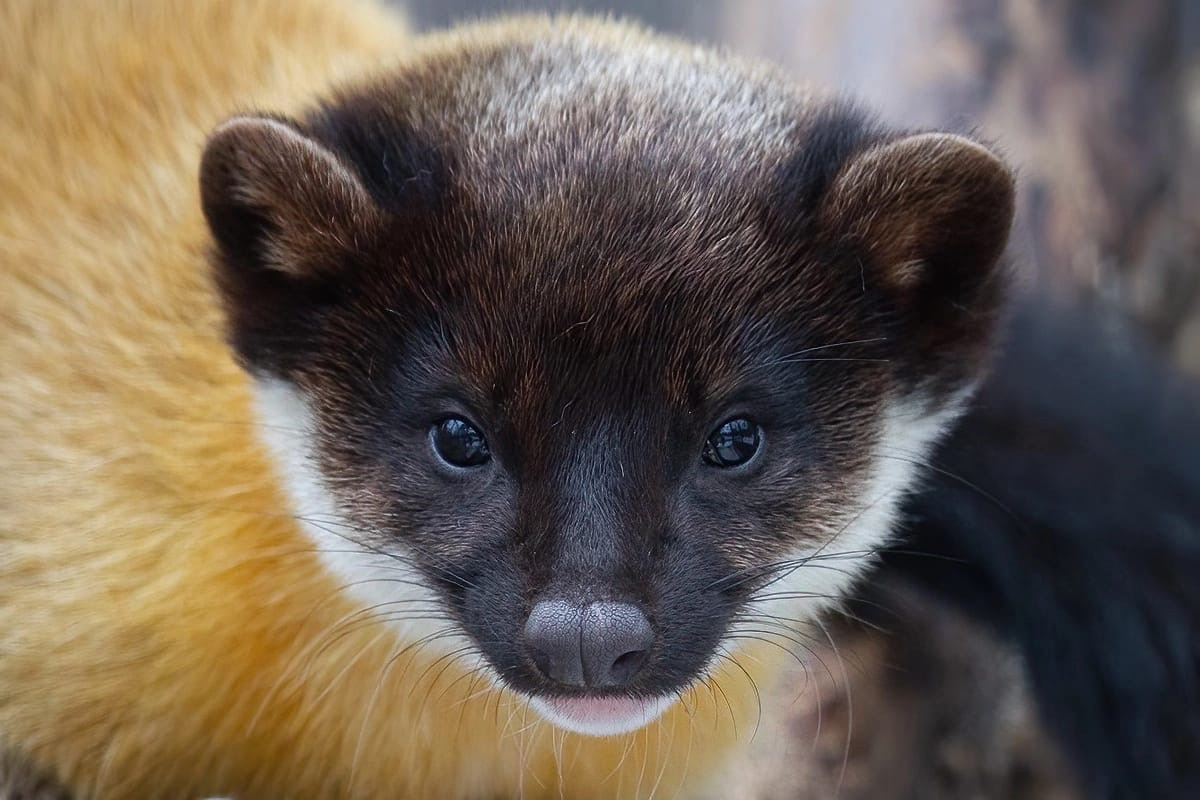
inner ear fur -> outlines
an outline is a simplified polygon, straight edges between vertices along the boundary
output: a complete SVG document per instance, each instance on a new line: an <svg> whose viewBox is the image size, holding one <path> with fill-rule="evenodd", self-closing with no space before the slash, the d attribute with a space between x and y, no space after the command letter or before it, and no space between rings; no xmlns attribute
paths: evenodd
<svg viewBox="0 0 1200 800"><path fill-rule="evenodd" d="M227 271L267 271L294 278L312 278L336 269L379 224L380 211L356 175L334 153L284 120L265 117L236 117L222 124L211 134L201 159L200 180L202 207Z"/></svg>

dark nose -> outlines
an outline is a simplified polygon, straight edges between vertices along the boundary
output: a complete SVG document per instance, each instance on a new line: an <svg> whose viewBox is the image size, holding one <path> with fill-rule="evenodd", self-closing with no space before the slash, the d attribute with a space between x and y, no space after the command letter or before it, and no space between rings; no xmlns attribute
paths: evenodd
<svg viewBox="0 0 1200 800"><path fill-rule="evenodd" d="M628 685L644 665L654 641L654 633L646 616L638 607L627 603L600 601L581 606L559 600L543 600L534 606L524 627L525 643L532 660L547 678L561 685L582 688L614 688Z"/></svg>

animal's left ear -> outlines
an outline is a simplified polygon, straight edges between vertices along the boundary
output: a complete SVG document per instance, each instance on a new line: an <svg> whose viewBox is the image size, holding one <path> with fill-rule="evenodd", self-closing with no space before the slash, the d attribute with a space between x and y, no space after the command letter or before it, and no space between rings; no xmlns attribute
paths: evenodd
<svg viewBox="0 0 1200 800"><path fill-rule="evenodd" d="M890 295L904 341L903 347L929 379L963 380L970 375L952 375L964 368L974 374L987 351L1006 285L1001 262L1013 218L1015 189L1012 173L1002 160L982 145L961 136L933 133L913 135L868 149L849 160L836 177L822 204L822 222L843 241L849 240L868 257L864 279L875 280Z"/></svg>

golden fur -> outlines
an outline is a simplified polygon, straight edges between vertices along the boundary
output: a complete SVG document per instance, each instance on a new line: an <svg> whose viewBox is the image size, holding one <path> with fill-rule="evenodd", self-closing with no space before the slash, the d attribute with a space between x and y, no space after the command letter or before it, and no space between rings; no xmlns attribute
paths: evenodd
<svg viewBox="0 0 1200 800"><path fill-rule="evenodd" d="M206 233L197 198L197 164L208 131L238 110L297 111L334 81L364 74L406 54L406 33L401 22L371 4L343 2L141 2L8 0L0 6L0 551L0 742L54 772L80 796L139 798L232 794L239 798L535 796L599 797L694 794L699 781L736 735L748 736L755 724L754 692L739 666L718 672L719 689L700 685L658 723L629 736L594 741L552 730L485 677L396 641L386 628L358 615L323 569L293 519L256 436L247 379L231 359L205 257ZM758 670L766 659L745 653L743 666Z"/></svg>

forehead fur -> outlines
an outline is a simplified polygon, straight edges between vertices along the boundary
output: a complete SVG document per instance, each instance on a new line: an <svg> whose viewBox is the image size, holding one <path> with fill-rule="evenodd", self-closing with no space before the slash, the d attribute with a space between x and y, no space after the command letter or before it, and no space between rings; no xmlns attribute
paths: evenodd
<svg viewBox="0 0 1200 800"><path fill-rule="evenodd" d="M579 348L618 354L648 340L661 345L642 357L658 356L717 371L716 359L779 331L767 323L785 314L792 323L808 311L809 329L829 328L813 345L850 326L837 316L863 304L861 275L833 271L815 229L815 205L847 157L882 136L868 118L850 105L812 97L774 71L648 35L636 28L576 19L530 19L456 35L452 47L435 42L407 69L341 93L304 121L309 133L351 163L379 205L393 212L394 224L374 257L373 271L408 289L407 311L423 296L442 317L469 306L470 314L453 326L460 342L480 344L480 352L519 354L524 342L544 351L566 331ZM705 331L704 346L688 352L686 334L691 328ZM809 299L808 310L795 307L798 294Z"/></svg>
<svg viewBox="0 0 1200 800"><path fill-rule="evenodd" d="M532 19L455 34L452 46L431 45L408 67L375 82L343 92L309 119L313 134L352 160L378 201L396 208L450 187L469 194L480 210L554 218L574 203L576 212L600 211L608 201L627 206L638 197L662 210L667 234L700 216L741 221L774 185L794 192L800 183L815 197L849 154L877 135L864 115L843 104L805 92L776 71L649 35L634 27L567 18L558 20ZM569 221L573 235L586 219L575 213ZM602 219L595 219L590 232L603 237Z"/></svg>
<svg viewBox="0 0 1200 800"><path fill-rule="evenodd" d="M366 112L382 127L365 136L394 133L396 124L439 144L451 144L462 156L457 165L474 173L463 178L500 178L534 165L545 178L542 190L553 190L553 179L585 177L575 174L579 164L623 156L659 167L718 169L745 159L769 170L771 156L785 156L795 144L793 135L824 102L773 69L644 33L636 27L576 18L549 19L530 18L457 31L450 42L435 40L417 53L411 66L397 70L386 78L343 94L334 104L344 112L329 119L334 131ZM550 157L562 171L545 173ZM514 183L494 185L500 193Z"/></svg>
<svg viewBox="0 0 1200 800"><path fill-rule="evenodd" d="M235 345L247 363L281 376L294 376L316 361L373 362L424 323L459 361L453 366L482 388L539 365L563 384L573 375L599 383L656 375L681 396L690 380L734 384L746 353L758 358L854 340L888 341L885 355L906 361L905 393L937 377L946 396L979 371L999 294L995 266L1011 214L1011 179L987 149L954 137L912 137L883 129L848 103L808 94L774 70L650 36L628 26L568 18L524 20L470 30L427 46L388 73L336 93L299 121L238 123L216 133L204 163L205 210L224 252L218 271L230 310ZM260 270L264 248L302 266ZM273 166L282 147L290 169Z"/></svg>

